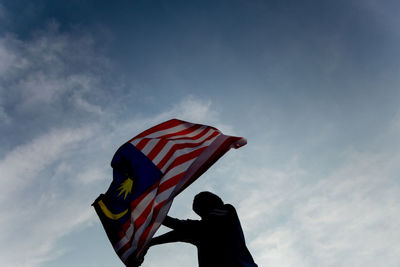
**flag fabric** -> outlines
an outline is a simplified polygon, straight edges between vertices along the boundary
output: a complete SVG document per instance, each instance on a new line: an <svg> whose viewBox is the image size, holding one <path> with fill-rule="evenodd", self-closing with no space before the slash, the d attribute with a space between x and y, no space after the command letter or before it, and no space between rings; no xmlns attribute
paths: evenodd
<svg viewBox="0 0 400 267"><path fill-rule="evenodd" d="M155 126L139 134L120 147L115 154L111 163L113 170L113 181L105 194L101 194L95 201L93 205L101 221L113 248L124 263L133 262L142 256L149 242L161 224L170 208L174 197L187 187L203 173L225 153L232 147L237 148L246 144L246 140L242 137L226 136L214 127L186 122L177 119L173 119Z"/></svg>

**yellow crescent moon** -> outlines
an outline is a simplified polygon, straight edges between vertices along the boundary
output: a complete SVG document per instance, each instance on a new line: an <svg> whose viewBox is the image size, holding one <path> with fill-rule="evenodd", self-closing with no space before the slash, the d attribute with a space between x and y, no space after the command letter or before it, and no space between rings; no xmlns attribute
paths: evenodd
<svg viewBox="0 0 400 267"><path fill-rule="evenodd" d="M109 218L113 220L117 220L124 216L128 211L128 209L120 213L116 214L112 213L106 206L101 199L98 203L101 209L105 215Z"/></svg>

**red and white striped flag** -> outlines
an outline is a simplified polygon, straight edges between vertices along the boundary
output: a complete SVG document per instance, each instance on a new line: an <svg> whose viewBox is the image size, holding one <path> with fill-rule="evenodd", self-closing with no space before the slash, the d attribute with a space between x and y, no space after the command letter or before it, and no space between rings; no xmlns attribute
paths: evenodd
<svg viewBox="0 0 400 267"><path fill-rule="evenodd" d="M93 204L100 218L108 236L115 250L123 262L127 263L140 257L149 242L161 224L170 208L174 197L187 187L203 173L225 153L232 147L237 148L247 144L244 138L224 135L217 129L213 127L172 119L148 129L136 136L119 148L114 157L111 164L113 168L113 181L105 194L100 195Z"/></svg>

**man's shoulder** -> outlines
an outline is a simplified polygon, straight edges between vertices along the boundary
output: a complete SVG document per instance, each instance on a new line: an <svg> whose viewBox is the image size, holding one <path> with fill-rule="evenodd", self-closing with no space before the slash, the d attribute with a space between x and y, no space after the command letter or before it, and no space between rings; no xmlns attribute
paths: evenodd
<svg viewBox="0 0 400 267"><path fill-rule="evenodd" d="M224 205L218 208L214 209L209 213L209 217L214 218L225 218L230 217L235 214L236 214L236 211L234 207L230 204L224 204Z"/></svg>
<svg viewBox="0 0 400 267"><path fill-rule="evenodd" d="M235 215L237 214L236 210L234 206L230 204L224 204L223 209L224 210L231 215Z"/></svg>
<svg viewBox="0 0 400 267"><path fill-rule="evenodd" d="M224 210L225 208L227 210L236 212L236 210L233 205L229 204L224 204L223 208L224 206Z"/></svg>

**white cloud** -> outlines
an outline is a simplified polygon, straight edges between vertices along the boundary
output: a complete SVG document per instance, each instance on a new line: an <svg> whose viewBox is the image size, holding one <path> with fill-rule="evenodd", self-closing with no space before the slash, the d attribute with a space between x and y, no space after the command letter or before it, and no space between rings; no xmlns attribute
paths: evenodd
<svg viewBox="0 0 400 267"><path fill-rule="evenodd" d="M65 249L57 246L57 242L64 236L79 228L88 226L90 222L100 223L96 218L90 205L97 195L105 191L111 179L111 169L109 165L113 152L120 145L145 128L163 120L183 114L187 115L184 119L191 120L206 120L218 122L218 114L213 110L210 102L201 101L193 98L183 100L163 113L150 117L139 117L132 120L123 120L115 121L111 130L100 122L78 128L66 128L60 127L43 134L24 144L16 147L9 151L0 162L1 182L1 201L2 207L8 207L1 212L8 215L0 219L0 235L3 243L8 245L0 247L0 256L2 265L23 266L40 266L43 262L55 259L64 253ZM16 233L20 236L24 236L23 240L17 239L10 233ZM10 203L9 200L17 198L25 201ZM22 256L12 251L28 251Z"/></svg>
<svg viewBox="0 0 400 267"><path fill-rule="evenodd" d="M64 196L63 189L57 185L59 177L52 177L51 169L64 161L66 155L70 155L79 150L83 142L93 135L93 129L86 127L79 129L62 129L56 130L39 137L24 145L19 146L12 150L0 161L1 185L0 212L5 215L0 220L0 226L2 245L0 254L3 264L15 266L36 266L35 262L39 263L48 257L55 241L61 236L67 233L77 225L87 220L90 215L89 210L82 209L81 197L75 192L71 195ZM12 251L25 251L22 256ZM15 235L17 231L21 236Z"/></svg>
<svg viewBox="0 0 400 267"><path fill-rule="evenodd" d="M306 257L304 257L298 253L292 248L295 246L293 237L296 233L284 227L268 232L268 236L264 235L261 235L252 242L251 245L256 248L253 253L256 257L256 263L260 266L310 266L305 260Z"/></svg>
<svg viewBox="0 0 400 267"><path fill-rule="evenodd" d="M0 194L2 200L8 197L8 194L12 193L15 189L19 189L23 186L29 186L32 181L28 180L32 177L37 177L41 171L52 164L66 154L80 142L85 140L93 134L93 129L86 127L87 128L75 129L58 129L39 137L26 145L19 146L9 152L6 156L0 163L0 171L2 174L0 181L0 188L5 191Z"/></svg>
<svg viewBox="0 0 400 267"><path fill-rule="evenodd" d="M0 266L40 266L43 262L56 258L64 252L63 248L58 249L56 245L59 239L96 218L90 205L99 192L90 191L97 188L96 182L103 182L107 177L107 173L100 173L105 167L103 156L96 151L108 145L98 133L102 125L97 121L87 124L89 116L104 116L103 110L97 102L104 89L100 85L103 80L101 75L107 68L108 60L95 52L93 41L88 34L61 34L53 23L46 30L34 33L32 38L23 41L10 34L0 37L0 112L1 128L8 132L7 141L0 144L4 149L0 163L0 211L4 216L0 216Z"/></svg>
<svg viewBox="0 0 400 267"><path fill-rule="evenodd" d="M9 69L18 65L17 61L19 60L15 55L14 53L10 53L8 46L8 42L7 42L6 38L1 38L0 41L0 77L2 77L7 74L7 72Z"/></svg>
<svg viewBox="0 0 400 267"><path fill-rule="evenodd" d="M400 234L395 230L400 223L400 217L395 211L400 205L400 187L396 179L395 169L393 163L398 162L400 158L398 154L382 155L368 155L355 153L351 155L347 163L333 174L312 187L306 202L301 205L297 205L294 218L299 222L300 229L304 230L304 236L308 239L304 243L315 251L313 255L325 265L332 266L393 266L400 264L396 258L399 249L394 246L400 238Z"/></svg>
<svg viewBox="0 0 400 267"><path fill-rule="evenodd" d="M278 171L273 168L262 168L252 172L253 166L248 167L234 180L231 191L241 192L239 210L245 230L250 237L254 238L249 244L259 265L266 266L396 266L400 263L397 256L400 250L398 244L400 233L396 230L400 224L400 216L397 211L400 206L400 185L396 179L399 169L398 165L400 154L385 151L378 154L372 154L356 152L349 152L343 160L343 165L328 176L307 182L306 176L311 174L290 164L288 170ZM241 184L237 179L242 180Z"/></svg>
<svg viewBox="0 0 400 267"><path fill-rule="evenodd" d="M94 42L90 34L86 33L65 34L59 33L57 23L50 23L46 30L36 32L30 40L22 41L10 34L6 34L0 38L0 96L2 100L0 104L4 118L12 118L14 114L37 114L41 116L47 113L65 115L65 112L80 112L83 117L91 114L97 115L105 115L97 102L107 91L102 85L104 73L108 72L109 61L100 54L96 53Z"/></svg>

